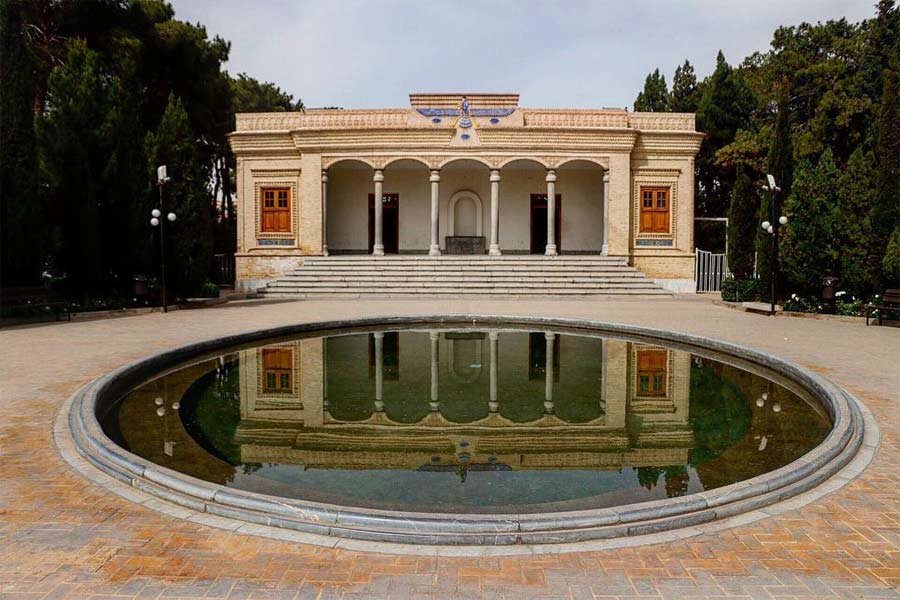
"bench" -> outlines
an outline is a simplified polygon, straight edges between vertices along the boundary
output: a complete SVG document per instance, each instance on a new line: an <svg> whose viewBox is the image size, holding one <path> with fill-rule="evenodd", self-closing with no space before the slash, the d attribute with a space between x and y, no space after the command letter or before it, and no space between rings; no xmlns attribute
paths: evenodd
<svg viewBox="0 0 900 600"><path fill-rule="evenodd" d="M865 306L866 325L869 325L871 314L874 311L878 311L877 319L879 325L882 325L883 318L886 312L892 312L900 315L900 289L887 289L878 304L869 304Z"/></svg>

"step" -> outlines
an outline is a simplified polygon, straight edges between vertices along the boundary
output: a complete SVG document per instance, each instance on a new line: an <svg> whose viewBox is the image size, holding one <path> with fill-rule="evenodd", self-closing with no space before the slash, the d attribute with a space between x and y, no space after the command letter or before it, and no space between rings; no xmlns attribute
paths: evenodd
<svg viewBox="0 0 900 600"><path fill-rule="evenodd" d="M482 281L560 285L564 284L605 282L610 283L625 283L643 281L647 281L645 277L639 275L607 277L551 277L547 276L537 277L503 276L488 277L466 276L426 276L380 277L376 275L293 275L283 277L271 283L298 285L317 281L390 283L395 282L436 282L453 283L478 282Z"/></svg>
<svg viewBox="0 0 900 600"><path fill-rule="evenodd" d="M567 273L580 273L591 269L586 267L520 266L474 266L470 265L458 266L424 266L412 268L404 266L397 266L377 265L375 266L353 266L303 267L292 271L295 272L354 272L365 271L390 273L395 272L421 272L425 273L442 272L531 272ZM634 267L622 266L620 267L605 267L597 272L635 272Z"/></svg>
<svg viewBox="0 0 900 600"><path fill-rule="evenodd" d="M658 287L651 281L628 283L611 283L601 282L590 284L581 283L558 286L551 286L543 284L519 284L504 282L462 282L449 284L445 282L386 282L377 286L370 282L312 282L299 285L271 285L263 290L277 290L281 291L294 290L301 291L305 289L326 288L355 288L374 289L405 288L423 289L453 287L459 290L504 288L515 289L535 289L550 293L556 293L562 290L585 289L654 289Z"/></svg>
<svg viewBox="0 0 900 600"><path fill-rule="evenodd" d="M481 288L472 288L462 291L457 287L443 288L392 288L388 287L368 288L356 288L352 289L323 287L312 290L306 290L302 292L292 292L263 290L259 293L265 297L278 298L299 298L329 295L344 295L348 297L367 298L391 295L411 296L416 295L515 295L530 296L538 295L591 296L651 296L672 297L671 292L658 288L628 289L570 289L566 288L555 290L551 293L543 289Z"/></svg>

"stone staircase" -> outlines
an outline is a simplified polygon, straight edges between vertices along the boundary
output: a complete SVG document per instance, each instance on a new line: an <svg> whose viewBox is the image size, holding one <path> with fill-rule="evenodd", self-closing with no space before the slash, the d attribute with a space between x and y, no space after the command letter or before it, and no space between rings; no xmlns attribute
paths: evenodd
<svg viewBox="0 0 900 600"><path fill-rule="evenodd" d="M625 257L508 255L500 257L476 256L452 256L392 255L382 257L358 256L305 257L294 271L270 282L257 293L262 297L287 298L308 298L326 296L349 297L432 295L440 296L463 295L590 296L650 296L671 297L673 293L662 288L628 264Z"/></svg>

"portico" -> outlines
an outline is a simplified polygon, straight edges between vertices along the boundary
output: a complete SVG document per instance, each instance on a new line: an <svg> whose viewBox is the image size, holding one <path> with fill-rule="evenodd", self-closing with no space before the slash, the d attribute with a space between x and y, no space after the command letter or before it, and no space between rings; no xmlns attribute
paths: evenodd
<svg viewBox="0 0 900 600"><path fill-rule="evenodd" d="M435 257L448 254L537 255L549 257L580 254L626 258L628 263L651 277L680 285L693 280L693 161L702 135L695 132L693 114L629 113L623 110L528 109L519 107L517 94L411 94L409 109L349 110L310 110L298 113L239 114L231 142L238 160L239 212L237 268L239 282L262 283L292 270L304 256L420 254ZM262 218L269 211L283 211L279 219Z"/></svg>

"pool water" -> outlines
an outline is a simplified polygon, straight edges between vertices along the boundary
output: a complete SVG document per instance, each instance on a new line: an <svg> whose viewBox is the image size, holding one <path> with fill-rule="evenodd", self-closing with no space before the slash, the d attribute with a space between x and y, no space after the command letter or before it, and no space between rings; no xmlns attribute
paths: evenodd
<svg viewBox="0 0 900 600"><path fill-rule="evenodd" d="M651 343L586 334L516 329L436 329L403 329L278 340L185 365L139 386L99 418L105 433L125 449L162 466L217 484L272 495L350 506L424 512L479 513L517 513L592 509L690 494L745 480L792 462L819 444L832 426L818 402L738 366Z"/></svg>

